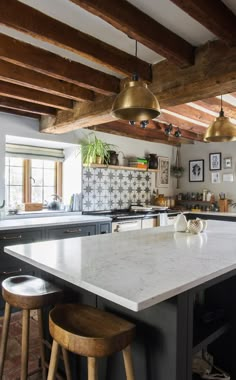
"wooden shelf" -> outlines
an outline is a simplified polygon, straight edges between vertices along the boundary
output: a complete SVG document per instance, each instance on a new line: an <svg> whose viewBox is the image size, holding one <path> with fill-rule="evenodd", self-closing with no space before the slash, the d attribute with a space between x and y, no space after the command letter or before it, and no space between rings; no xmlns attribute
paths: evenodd
<svg viewBox="0 0 236 380"><path fill-rule="evenodd" d="M203 204L207 203L209 204L213 203L210 201L206 201L192 200L177 200L176 203L182 203L189 202L194 203L198 204L197 203Z"/></svg>
<svg viewBox="0 0 236 380"><path fill-rule="evenodd" d="M221 322L223 321L215 323L210 323L206 325L197 326L198 332L197 330L197 334L193 337L193 346L192 353L195 354L208 345L224 334L229 330L231 326L228 322Z"/></svg>
<svg viewBox="0 0 236 380"><path fill-rule="evenodd" d="M153 172L157 172L160 170L156 169L142 168L138 168L127 166L121 166L98 164L92 164L90 165L83 165L84 167L99 168L109 168L117 170L129 170L142 171Z"/></svg>

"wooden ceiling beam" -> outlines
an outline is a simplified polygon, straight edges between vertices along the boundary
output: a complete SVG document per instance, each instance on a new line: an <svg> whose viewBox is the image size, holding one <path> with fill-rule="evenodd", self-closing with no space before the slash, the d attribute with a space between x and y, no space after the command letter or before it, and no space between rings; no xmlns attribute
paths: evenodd
<svg viewBox="0 0 236 380"><path fill-rule="evenodd" d="M0 61L0 80L14 84L19 85L41 91L73 100L78 101L93 101L95 97L93 91L80 87L71 83L65 82L31 70L12 64L8 62Z"/></svg>
<svg viewBox="0 0 236 380"><path fill-rule="evenodd" d="M187 118L189 118L197 121L200 122L208 124L212 122L214 120L214 116L185 104L180 105L171 107L164 108L168 111L174 112Z"/></svg>
<svg viewBox="0 0 236 380"><path fill-rule="evenodd" d="M6 107L0 107L0 113L8 113L12 115L14 115L28 117L36 119L40 119L41 116L38 114L33 113L29 112L22 111L14 109L4 108Z"/></svg>
<svg viewBox="0 0 236 380"><path fill-rule="evenodd" d="M180 130L181 134L182 138L183 138L195 141L203 141L203 134L195 132L188 130L182 129ZM169 125L167 124L161 123L157 123L159 128L160 128L163 133L165 133L165 128ZM174 133L176 129L177 128L174 128ZM175 138L178 139L180 138Z"/></svg>
<svg viewBox="0 0 236 380"><path fill-rule="evenodd" d="M36 38L71 51L121 74L128 76L132 74L135 67L142 79L149 81L151 80L151 74L150 65L140 59L137 59L133 56L84 33L46 15L33 8L22 3L16 0L1 0L0 5L0 23Z"/></svg>
<svg viewBox="0 0 236 380"><path fill-rule="evenodd" d="M33 103L41 104L47 106L52 107L63 110L69 110L73 108L73 101L51 94L47 94L43 92L9 83L0 81L0 95L16 99L27 101Z"/></svg>
<svg viewBox="0 0 236 380"><path fill-rule="evenodd" d="M0 109L2 108L6 108L14 110L17 110L25 112L30 113L41 115L50 115L52 116L56 114L57 110L54 108L32 103L26 102L25 101L8 98L9 97L0 96Z"/></svg>
<svg viewBox="0 0 236 380"><path fill-rule="evenodd" d="M213 97L214 98L210 98L204 99L200 101L194 102L197 104L212 111L217 113L217 118L219 115L219 114L221 107L221 103L220 99ZM223 107L224 113L226 117L230 117L234 119L236 119L236 111L235 107L231 106L227 103L223 101ZM213 121L215 119L214 117Z"/></svg>
<svg viewBox="0 0 236 380"><path fill-rule="evenodd" d="M120 88L120 80L114 76L104 73L81 64L80 63L63 58L55 54L31 45L12 38L2 34L0 34L0 59L7 61L25 68L27 68L58 79L75 84L106 95L110 95L119 92Z"/></svg>
<svg viewBox="0 0 236 380"><path fill-rule="evenodd" d="M170 61L181 66L192 64L194 61L194 47L186 41L163 26L146 14L127 1L125 0L119 0L113 1L112 6L110 0L70 0L74 3L78 5L87 11L99 17L107 22L117 29L121 31L157 53L161 55Z"/></svg>
<svg viewBox="0 0 236 380"><path fill-rule="evenodd" d="M186 103L200 100L207 97L211 97L222 94L236 91L236 48L230 48L220 41L214 41L198 49L196 55L196 62L194 66L181 69L174 65L167 62L161 62L154 65L153 76L153 82L149 87L157 97L160 103L161 108L170 107ZM47 121L45 118L41 127L42 131L52 133L64 133L77 128L83 128L100 124L104 122L110 122L114 120L111 114L111 109L114 97L108 97L105 102L100 100L93 102L92 106L87 105L83 106L74 107L73 113L65 111L61 111L54 120L51 119ZM201 127L193 124L194 126L193 130L200 133ZM98 114L101 113L101 121Z"/></svg>
<svg viewBox="0 0 236 380"><path fill-rule="evenodd" d="M102 132L116 135L123 136L135 139L148 141L176 146L180 145L180 141L176 141L176 139L169 138L159 131L147 128L143 129L137 126L132 126L116 121L112 123L103 124L88 128L93 130Z"/></svg>
<svg viewBox="0 0 236 380"><path fill-rule="evenodd" d="M236 30L235 26L236 22L236 17L232 11L220 0L216 0L212 1L208 0L171 0L171 1L189 15L196 20L219 38L229 45L236 46Z"/></svg>

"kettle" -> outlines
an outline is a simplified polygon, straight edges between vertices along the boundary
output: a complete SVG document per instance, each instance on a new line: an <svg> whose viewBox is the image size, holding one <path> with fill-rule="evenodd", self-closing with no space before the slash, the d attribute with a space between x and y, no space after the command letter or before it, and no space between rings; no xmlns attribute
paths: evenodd
<svg viewBox="0 0 236 380"><path fill-rule="evenodd" d="M54 194L52 195L53 199L52 201L48 203L48 209L51 210L59 210L60 208L61 202L61 198L56 194Z"/></svg>

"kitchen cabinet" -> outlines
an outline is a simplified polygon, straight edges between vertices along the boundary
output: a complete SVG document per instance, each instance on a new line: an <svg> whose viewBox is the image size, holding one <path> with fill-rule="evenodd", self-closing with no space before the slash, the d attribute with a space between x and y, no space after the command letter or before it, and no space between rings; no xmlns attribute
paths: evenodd
<svg viewBox="0 0 236 380"><path fill-rule="evenodd" d="M84 236L89 236L98 234L111 233L111 222L103 222L85 223L68 224L57 226L48 226L33 228L26 228L0 231L0 286L4 279L10 276L22 275L24 274L37 275L37 268L34 268L30 265L9 255L4 252L4 247L13 245L30 243L47 240L61 239ZM0 315L2 315L4 310L4 301L0 295Z"/></svg>
<svg viewBox="0 0 236 380"><path fill-rule="evenodd" d="M0 234L0 285L4 279L10 276L20 275L25 274L29 274L33 275L35 272L30 265L13 257L9 255L4 252L4 247L18 244L22 244L34 242L43 240L44 232L42 227L36 230L34 229L6 231L1 231ZM4 306L4 302L1 296L0 298L0 315L3 314Z"/></svg>
<svg viewBox="0 0 236 380"><path fill-rule="evenodd" d="M92 224L82 225L75 224L77 225L72 225L60 227L49 227L47 231L47 235L46 238L47 240L62 239L68 238L85 236L96 235L97 227L96 223Z"/></svg>

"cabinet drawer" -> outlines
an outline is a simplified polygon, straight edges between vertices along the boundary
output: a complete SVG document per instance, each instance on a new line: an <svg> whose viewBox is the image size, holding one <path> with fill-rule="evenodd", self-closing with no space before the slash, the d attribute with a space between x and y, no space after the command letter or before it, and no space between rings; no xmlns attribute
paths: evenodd
<svg viewBox="0 0 236 380"><path fill-rule="evenodd" d="M38 229L40 230L32 230L34 231L24 230L15 230L10 232L6 231L1 231L0 234L0 245L3 246L18 244L23 244L29 242L39 241L42 240L42 230Z"/></svg>
<svg viewBox="0 0 236 380"><path fill-rule="evenodd" d="M88 224L90 225L78 225L70 226L59 228L54 228L48 229L48 240L55 239L62 239L75 237L86 236L95 235L96 233L96 224L91 224L93 225Z"/></svg>

